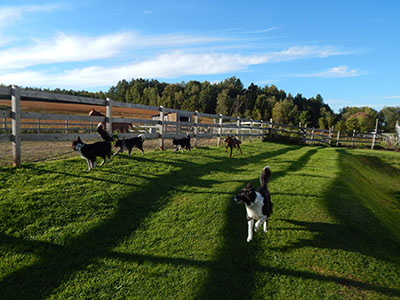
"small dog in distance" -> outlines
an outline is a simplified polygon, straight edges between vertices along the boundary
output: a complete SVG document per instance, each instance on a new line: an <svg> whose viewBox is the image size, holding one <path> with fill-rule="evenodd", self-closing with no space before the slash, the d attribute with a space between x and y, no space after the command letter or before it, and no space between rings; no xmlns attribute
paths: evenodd
<svg viewBox="0 0 400 300"><path fill-rule="evenodd" d="M181 149L182 153L184 152L184 149L186 149L189 151L191 151L191 145L190 138L190 134L188 134L187 137L183 138L173 138L172 142L175 149L173 152L175 152L179 149Z"/></svg>
<svg viewBox="0 0 400 300"><path fill-rule="evenodd" d="M115 142L114 146L115 148L119 148L117 152L113 154L117 156L117 154L126 150L128 151L128 155L131 156L131 154L133 147L137 147L141 152L144 156L143 143L145 139L145 135L144 134L140 134L139 136L127 139L123 138L124 139L119 139Z"/></svg>
<svg viewBox="0 0 400 300"><path fill-rule="evenodd" d="M232 149L236 147L240 152L242 155L242 151L240 146L241 142L240 140L239 140L235 137L228 136L225 140L226 146L225 151L226 153L229 146L230 150L230 158L232 158Z"/></svg>

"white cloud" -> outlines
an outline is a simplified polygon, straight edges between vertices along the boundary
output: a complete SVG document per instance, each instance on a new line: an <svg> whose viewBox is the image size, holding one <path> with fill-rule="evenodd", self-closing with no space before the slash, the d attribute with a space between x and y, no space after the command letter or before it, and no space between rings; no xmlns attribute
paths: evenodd
<svg viewBox="0 0 400 300"><path fill-rule="evenodd" d="M59 4L48 4L46 5L35 5L13 6L0 6L0 28L10 25L10 24L19 20L25 15L30 13L45 12L50 12L60 8L62 6Z"/></svg>
<svg viewBox="0 0 400 300"><path fill-rule="evenodd" d="M382 98L387 99L400 99L400 96L385 96Z"/></svg>
<svg viewBox="0 0 400 300"><path fill-rule="evenodd" d="M73 69L57 73L45 71L27 71L0 73L0 82L7 84L15 84L25 86L41 86L50 84L57 87L71 87L78 88L99 87L113 84L123 78L173 78L190 75L224 74L225 73L242 71L253 65L304 58L313 55L317 57L325 53L326 49L313 49L312 55L309 48L296 48L294 52L290 49L279 52L266 53L259 55L249 55L218 53L198 53L179 51L174 51L157 56L153 59L111 67L95 66ZM65 59L72 59L95 58L97 54L91 53L94 51L100 52L98 56L112 55L114 47L110 49L109 46L110 38L103 38L108 43L103 43L103 39L90 41L97 46L87 44L87 54L83 53L76 53L75 49L79 48L73 44L68 46L69 54L65 53ZM116 42L115 44L119 45L119 38L115 37ZM46 61L55 60L55 58L48 57ZM59 49L65 49L61 45ZM60 50L60 54L64 52Z"/></svg>
<svg viewBox="0 0 400 300"><path fill-rule="evenodd" d="M349 67L345 66L337 66L339 67L334 67L322 72L315 73L301 74L294 74L289 76L292 77L309 77L330 78L335 78L350 77L354 77L363 75L367 74L367 72L363 72L358 70L359 69L350 69Z"/></svg>
<svg viewBox="0 0 400 300"><path fill-rule="evenodd" d="M189 45L209 43L221 41L219 38L184 35L168 35L148 37L144 37L132 32L123 32L95 37L90 37L69 35L59 32L53 39L44 41L40 40L35 40L33 44L10 48L6 50L0 51L0 62L1 60L0 70L15 69L19 69L38 65L71 62L81 62L99 59L114 57L127 50L157 47L178 47L184 45Z"/></svg>
<svg viewBox="0 0 400 300"><path fill-rule="evenodd" d="M96 59L111 57L119 53L124 46L130 41L129 34L121 33L106 35L94 38L74 36L69 36L60 32L52 41L36 41L34 45L8 49L0 52L0 61L2 61L0 69L18 69L38 65L54 63L81 61L86 61Z"/></svg>

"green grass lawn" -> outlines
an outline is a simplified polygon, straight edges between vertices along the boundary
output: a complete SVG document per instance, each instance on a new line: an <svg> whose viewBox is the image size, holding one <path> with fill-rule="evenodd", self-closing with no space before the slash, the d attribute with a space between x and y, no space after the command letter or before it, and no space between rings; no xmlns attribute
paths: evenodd
<svg viewBox="0 0 400 300"><path fill-rule="evenodd" d="M257 142L243 145L243 156L236 153L231 160L221 147L200 148L188 153L146 152L144 158L136 151L131 158L124 154L113 157L111 163L87 172L87 163L79 157L53 162L24 165L22 169L0 168L0 299L286 299L400 299L400 153L301 146ZM244 206L232 202L233 195L249 181L257 186L260 173L266 164L273 170L269 187L274 205L274 213L269 223L269 233L257 232L252 242L247 243L247 225Z"/></svg>

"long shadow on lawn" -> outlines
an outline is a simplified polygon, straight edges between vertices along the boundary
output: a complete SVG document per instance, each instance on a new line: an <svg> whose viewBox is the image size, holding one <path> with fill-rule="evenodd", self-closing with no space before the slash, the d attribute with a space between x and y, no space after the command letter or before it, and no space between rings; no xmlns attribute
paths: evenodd
<svg viewBox="0 0 400 300"><path fill-rule="evenodd" d="M265 272L297 278L317 280L323 282L331 282L351 287L378 292L390 296L400 296L400 290L362 282L348 278L328 275L323 275L311 272L265 266L260 266L255 257L255 247L246 243L244 234L239 241L237 231L243 231L238 228L247 226L244 218L237 220L236 204L231 203L228 210L227 226L224 231L225 240L216 260L211 266L207 281L203 287L200 299L251 299L255 276L256 272ZM334 189L329 192L327 198L328 208L333 215L339 215L345 225L338 225L285 220L295 225L301 226L303 230L320 233L315 240L304 240L286 247L269 250L278 251L284 251L301 247L311 247L337 249L343 249L371 255L371 247L375 247L368 243L368 238L365 244L365 248L361 248L359 243L353 242L367 237L365 232L359 236L360 232L349 234L348 230L355 220L339 207L337 201L338 191ZM310 159L318 150L314 148L308 151L298 159L290 164L286 169L272 174L272 181L292 171L297 171L306 166ZM400 251L395 252L398 246L390 246L392 255L400 253ZM341 241L344 237L348 237L347 244L343 245ZM388 259L387 256L377 256L381 259ZM371 224L377 224L373 219ZM358 206L356 212L361 210ZM347 172L343 168L341 172ZM382 230L380 234L386 234ZM238 276L238 272L243 273Z"/></svg>
<svg viewBox="0 0 400 300"><path fill-rule="evenodd" d="M384 261L395 264L400 269L400 260L398 255L400 252L400 243L393 238L391 233L385 228L373 213L362 204L347 182L351 180L346 162L352 154L344 150L339 150L340 174L329 189L324 194L325 205L330 213L340 224L336 224L317 222L308 222L293 220L281 219L297 227L289 228L277 228L277 230L302 230L314 233L315 235L313 239L301 239L291 244L284 247L274 248L269 248L274 251L288 251L305 247L307 248L336 249L362 254L368 257L372 257L380 261ZM288 270L285 275L319 280L322 281L330 281L347 286L350 286L365 290L372 290L390 296L400 297L400 289L385 287L356 281L352 279L343 277L327 276L300 271ZM264 271L280 273L282 270L266 267L260 267Z"/></svg>
<svg viewBox="0 0 400 300"><path fill-rule="evenodd" d="M237 172L237 168L268 158L281 155L300 148L296 146L286 146L285 148L269 153L263 153L240 160L219 157L218 161L202 165L182 160L169 162L179 169L153 179L139 191L128 194L119 199L118 208L112 217L87 232L72 240L68 245L60 246L49 243L32 242L24 239L11 238L4 234L0 235L0 244L3 249L7 249L25 254L27 250L38 257L37 261L28 267L24 267L9 274L0 281L0 294L2 299L45 299L64 282L68 281L71 276L76 272L95 262L100 257L109 256L113 247L126 237L132 234L151 213L162 210L168 203L168 193L176 188L176 179L180 178L179 185L196 185L197 181L201 184L201 177L208 174L211 170L222 169L229 173ZM245 279L252 281L254 276L242 272L244 267L252 275L255 270L250 270L247 263L242 261L225 271L224 274L230 278L235 278L236 282L241 282ZM227 262L225 257L216 263L217 268L211 267L211 277L215 279L217 270ZM235 245L230 245L224 255L232 258L239 249ZM218 284L211 279L206 285L210 287L210 291L219 289ZM229 230L225 230L227 243L234 238L234 234ZM196 169L195 177L188 177L186 172L191 169ZM246 286L239 285L240 293L245 295L248 291ZM238 217L230 214L228 222L236 222ZM251 257L252 254L243 256ZM228 284L223 288L229 288ZM65 174L73 176L76 174Z"/></svg>
<svg viewBox="0 0 400 300"><path fill-rule="evenodd" d="M335 224L316 222L306 222L294 220L282 220L298 227L293 228L279 228L289 230L305 230L316 234L315 239L302 239L284 247L273 249L279 251L287 251L298 248L307 247L334 249L339 249L351 252L360 253L383 261L394 262L400 265L400 260L398 255L400 252L400 243L393 238L391 233L383 226L377 217L367 208L363 205L347 183L347 182L353 180L348 176L346 161L353 155L344 150L339 150L340 174L329 189L324 194L324 203L328 210L331 216L338 220L340 224ZM384 161L379 164L384 167ZM390 170L390 165L386 167Z"/></svg>
<svg viewBox="0 0 400 300"><path fill-rule="evenodd" d="M227 210L227 217L226 226L223 231L224 240L223 247L220 249L214 264L211 266L207 280L202 289L200 299L251 299L251 295L254 285L256 271L258 264L255 253L256 247L251 243L246 242L247 223L244 214L244 206L238 205L231 201ZM299 170L305 166L310 159L318 150L314 148L311 148L293 162L284 170L274 173L272 169L272 180L275 180L291 171ZM242 232L239 240L237 232ZM238 210L243 212L239 214Z"/></svg>

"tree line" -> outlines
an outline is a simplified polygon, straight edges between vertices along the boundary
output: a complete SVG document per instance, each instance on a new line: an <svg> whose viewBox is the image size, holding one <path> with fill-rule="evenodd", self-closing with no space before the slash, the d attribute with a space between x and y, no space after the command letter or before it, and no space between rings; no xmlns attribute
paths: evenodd
<svg viewBox="0 0 400 300"><path fill-rule="evenodd" d="M235 77L231 77L216 83L194 81L175 83L167 83L156 80L143 79L121 80L114 86L110 87L107 92L91 92L55 89L51 90L45 89L45 91L104 99L108 96L111 100L155 106L162 106L170 108L214 114L219 114L242 117L251 119L268 121L272 118L275 123L294 125L302 124L311 127L322 129L334 128L334 130L347 131L368 132L374 130L376 119L379 119L379 130L386 132L394 132L396 121L400 121L400 107L386 107L379 111L368 107L343 107L337 114L332 111L328 104L324 103L322 96L318 93L315 97L307 98L298 93L295 97L273 85L258 86L252 83L245 89L241 80Z"/></svg>

